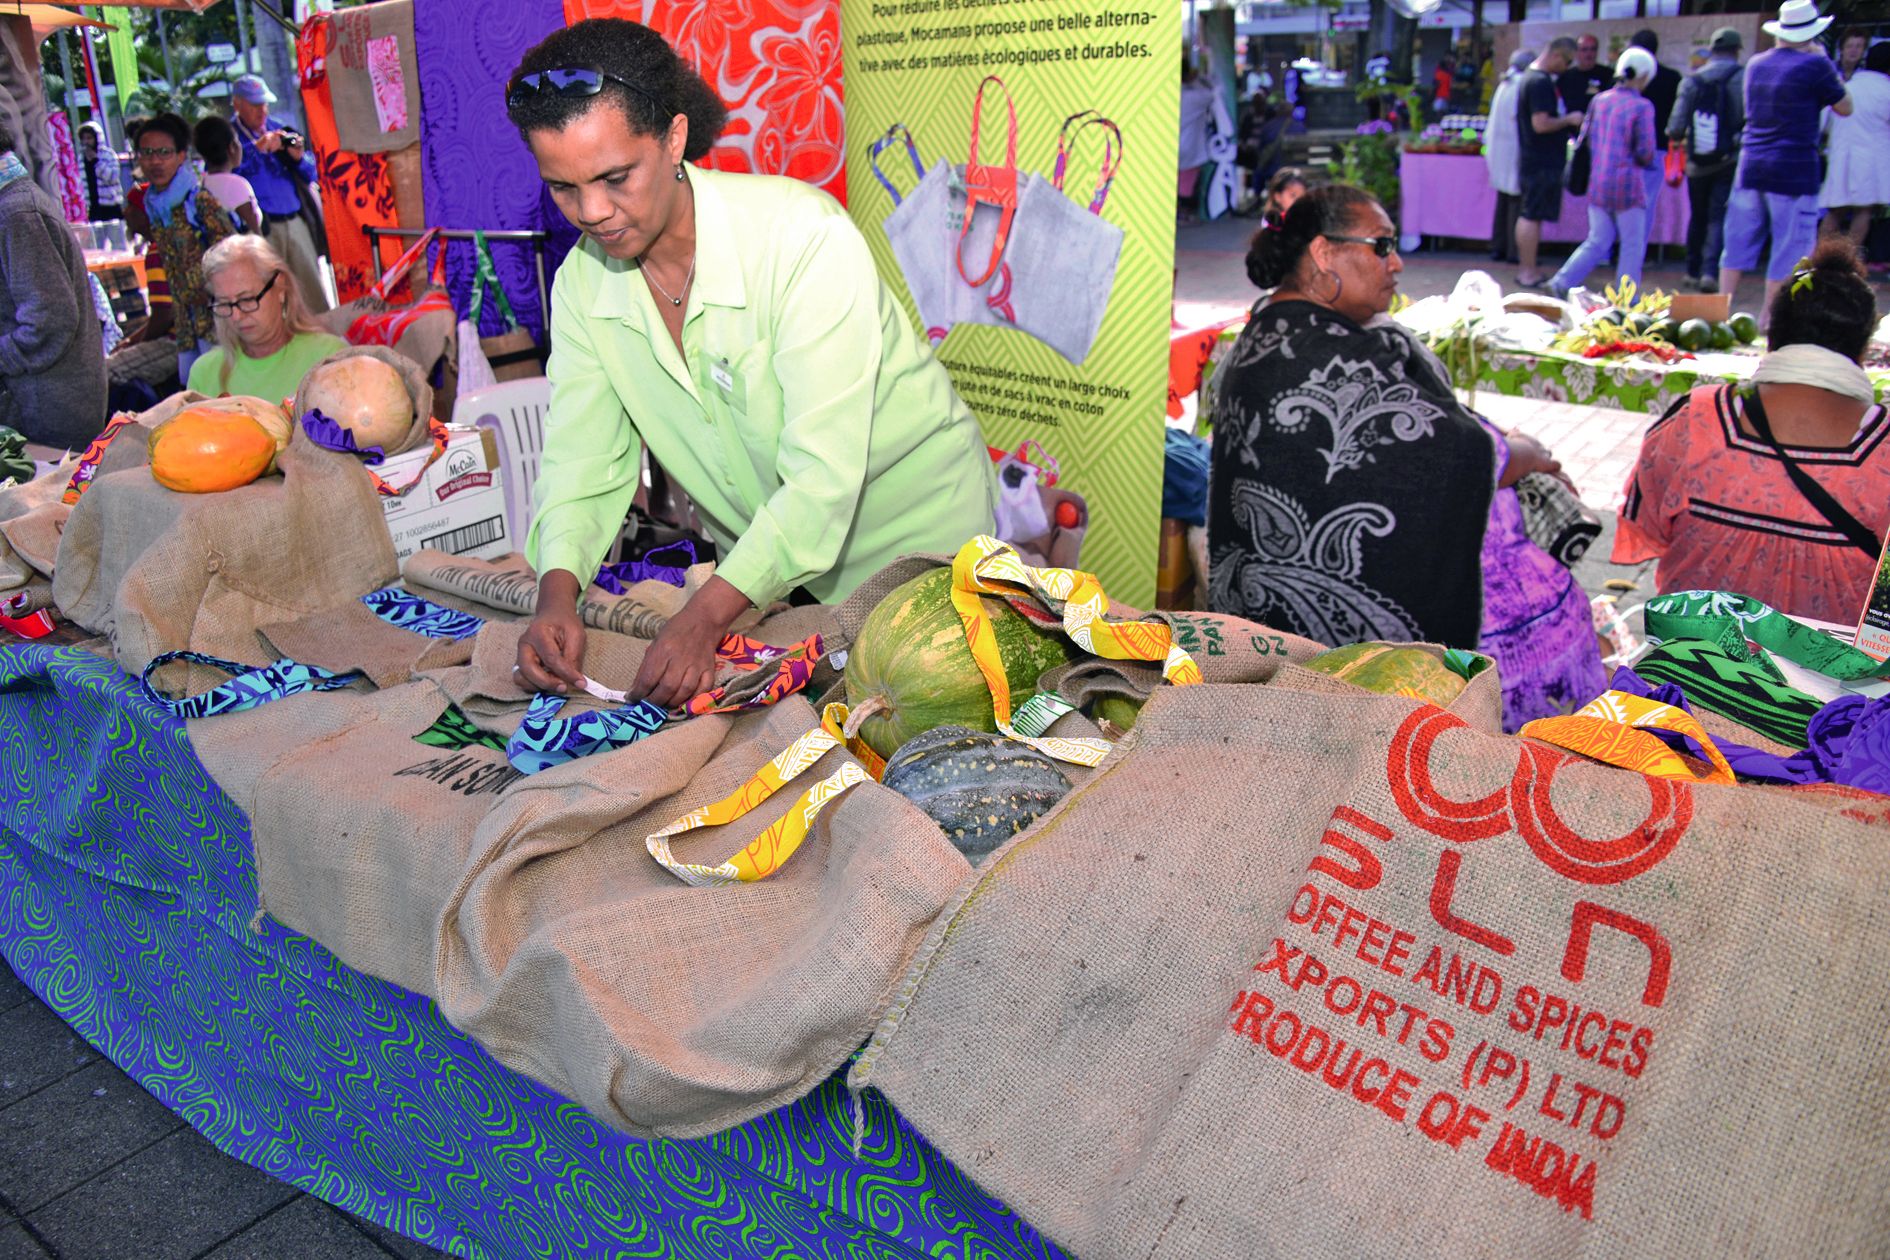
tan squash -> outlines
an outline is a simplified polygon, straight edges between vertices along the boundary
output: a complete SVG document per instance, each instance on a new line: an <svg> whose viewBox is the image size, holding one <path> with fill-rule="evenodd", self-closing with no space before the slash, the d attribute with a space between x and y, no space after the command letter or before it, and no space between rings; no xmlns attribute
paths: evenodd
<svg viewBox="0 0 1890 1260"><path fill-rule="evenodd" d="M316 410L353 434L356 446L364 450L374 446L391 453L405 439L414 420L414 402L400 373L391 365L367 354L356 354L333 358L312 369L304 380L299 397L302 410Z"/></svg>

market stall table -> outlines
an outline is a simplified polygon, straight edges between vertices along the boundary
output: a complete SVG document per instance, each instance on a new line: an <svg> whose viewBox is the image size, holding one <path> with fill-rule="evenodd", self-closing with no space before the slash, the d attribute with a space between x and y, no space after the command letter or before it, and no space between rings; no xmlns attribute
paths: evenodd
<svg viewBox="0 0 1890 1260"><path fill-rule="evenodd" d="M21 979L80 1034L224 1152L359 1216L458 1255L576 1257L607 1255L1059 1256L1027 1223L978 1189L874 1095L852 1104L837 1075L798 1102L708 1139L638 1141L608 1128L577 1105L506 1067L445 1021L431 1000L344 966L322 946L260 915L248 821L198 762L182 723L155 706L114 662L76 647L0 646L0 770L13 789L0 806L0 951ZM863 1150L852 1154L855 1104L868 1110Z"/></svg>
<svg viewBox="0 0 1890 1260"><path fill-rule="evenodd" d="M1446 237L1483 241L1489 240L1496 195L1489 182L1487 165L1481 155L1405 152L1400 157L1400 216L1401 247L1415 249L1421 236ZM1683 189L1664 189L1657 204L1647 243L1684 245L1689 216L1688 202ZM1587 198L1564 193L1561 218L1544 226L1543 241L1574 244L1587 237Z"/></svg>
<svg viewBox="0 0 1890 1260"><path fill-rule="evenodd" d="M1647 356L1584 358L1578 354L1549 350L1485 349L1478 351L1474 388L1491 390L1502 395L1582 405L1617 408L1657 416L1697 386L1747 381L1759 361L1759 354L1705 352L1667 366ZM1890 369L1870 369L1879 401L1890 399Z"/></svg>

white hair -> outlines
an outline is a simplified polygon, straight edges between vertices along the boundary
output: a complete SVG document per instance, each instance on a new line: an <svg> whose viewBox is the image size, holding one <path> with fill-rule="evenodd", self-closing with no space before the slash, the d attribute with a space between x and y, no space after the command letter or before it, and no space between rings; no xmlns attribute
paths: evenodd
<svg viewBox="0 0 1890 1260"><path fill-rule="evenodd" d="M282 298L285 323L291 336L325 331L310 312L294 276L272 245L263 237L253 234L236 234L221 240L204 253L200 266L206 285L210 279L233 264L246 263L266 282L274 276L273 293ZM219 315L214 319L215 339L225 352L221 370L220 388L227 389L232 368L242 348L227 317Z"/></svg>
<svg viewBox="0 0 1890 1260"><path fill-rule="evenodd" d="M1618 60L1615 72L1618 80L1631 81L1638 87L1646 85L1657 72L1658 66L1654 55L1645 49L1636 46L1626 49Z"/></svg>

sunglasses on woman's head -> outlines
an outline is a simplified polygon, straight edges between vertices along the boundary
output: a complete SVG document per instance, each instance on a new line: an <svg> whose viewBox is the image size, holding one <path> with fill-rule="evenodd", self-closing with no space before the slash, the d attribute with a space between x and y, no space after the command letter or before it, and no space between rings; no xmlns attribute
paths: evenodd
<svg viewBox="0 0 1890 1260"><path fill-rule="evenodd" d="M264 296L268 293L282 273L277 271L264 286L254 294L229 300L218 300L211 303L211 309L215 315L226 317L234 312L251 313L258 309Z"/></svg>
<svg viewBox="0 0 1890 1260"><path fill-rule="evenodd" d="M540 95L549 95L570 99L590 97L601 92L606 81L612 82L646 99L657 109L659 116L666 118L672 114L658 98L645 89L619 76L592 67L561 67L523 74L507 89L506 102L508 109L516 108L525 101Z"/></svg>
<svg viewBox="0 0 1890 1260"><path fill-rule="evenodd" d="M1329 240L1370 245L1378 258L1383 259L1396 249L1398 242L1395 236L1380 236L1370 237L1327 233L1323 235Z"/></svg>

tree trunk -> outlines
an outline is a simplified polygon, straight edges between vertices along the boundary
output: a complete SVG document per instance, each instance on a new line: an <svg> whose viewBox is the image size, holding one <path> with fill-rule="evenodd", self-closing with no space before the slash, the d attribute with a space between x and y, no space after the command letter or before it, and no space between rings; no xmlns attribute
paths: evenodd
<svg viewBox="0 0 1890 1260"><path fill-rule="evenodd" d="M1382 52L1389 56L1391 63L1389 77L1392 82L1407 83L1413 82L1413 46L1417 25L1415 20L1403 16L1385 0L1372 0L1370 9L1369 38L1368 43L1373 55Z"/></svg>
<svg viewBox="0 0 1890 1260"><path fill-rule="evenodd" d="M254 22L254 37L263 74L279 97L275 111L290 116L305 136L307 131L297 66L289 32L270 16Z"/></svg>

